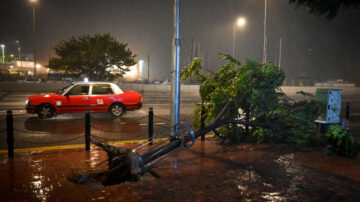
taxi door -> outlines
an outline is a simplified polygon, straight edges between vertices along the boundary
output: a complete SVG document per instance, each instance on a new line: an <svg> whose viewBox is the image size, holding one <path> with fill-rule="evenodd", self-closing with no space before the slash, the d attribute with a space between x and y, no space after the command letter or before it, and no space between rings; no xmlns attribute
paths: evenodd
<svg viewBox="0 0 360 202"><path fill-rule="evenodd" d="M77 84L64 94L59 101L56 101L56 105L58 108L60 113L63 112L71 113L74 112L82 112L90 109L90 104L89 93L90 85L88 84Z"/></svg>
<svg viewBox="0 0 360 202"><path fill-rule="evenodd" d="M108 84L93 84L92 86L92 90L90 98L90 103L92 107L92 111L102 112L106 112L110 106L114 101L114 93L110 85Z"/></svg>

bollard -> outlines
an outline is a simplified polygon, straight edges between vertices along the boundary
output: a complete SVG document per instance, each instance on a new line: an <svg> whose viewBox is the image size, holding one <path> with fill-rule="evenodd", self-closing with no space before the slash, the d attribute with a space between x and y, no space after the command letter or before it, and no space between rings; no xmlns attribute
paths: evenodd
<svg viewBox="0 0 360 202"><path fill-rule="evenodd" d="M14 141L13 124L13 118L12 111L8 110L7 113L6 121L7 123L7 139L8 153L8 157L10 158L14 157Z"/></svg>
<svg viewBox="0 0 360 202"><path fill-rule="evenodd" d="M249 112L246 112L245 117L246 122L249 123L250 119L249 116ZM249 127L248 123L245 127L246 136L247 135L249 135Z"/></svg>
<svg viewBox="0 0 360 202"><path fill-rule="evenodd" d="M350 105L348 101L346 104L346 129L349 133L350 131L349 125L350 119Z"/></svg>
<svg viewBox="0 0 360 202"><path fill-rule="evenodd" d="M149 109L148 122L148 136L150 143L151 146L153 143L153 108L150 107Z"/></svg>
<svg viewBox="0 0 360 202"><path fill-rule="evenodd" d="M90 151L90 137L91 127L90 123L91 119L90 112L88 111L86 111L85 116L85 147L86 151Z"/></svg>
<svg viewBox="0 0 360 202"><path fill-rule="evenodd" d="M200 120L201 122L201 126L200 126L202 130L203 128L204 130L205 126L204 120L205 121L204 115L205 111L205 108L202 103L201 114ZM205 134L201 135L201 141L204 141L205 139Z"/></svg>

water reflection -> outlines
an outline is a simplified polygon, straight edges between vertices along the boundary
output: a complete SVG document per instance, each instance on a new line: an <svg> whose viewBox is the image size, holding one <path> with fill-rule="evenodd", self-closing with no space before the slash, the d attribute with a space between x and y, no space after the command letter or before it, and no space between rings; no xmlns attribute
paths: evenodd
<svg viewBox="0 0 360 202"><path fill-rule="evenodd" d="M30 166L31 170L30 171L32 176L32 180L30 182L30 187L35 197L40 201L46 201L49 199L50 193L53 189L53 185L51 183L50 179L45 177L42 172L44 169L43 170L43 165L44 163L42 159L36 159L32 161L30 160Z"/></svg>
<svg viewBox="0 0 360 202"><path fill-rule="evenodd" d="M261 195L262 198L272 201L284 201L286 198L282 196L279 195L282 193L278 192L270 192L272 193L263 192Z"/></svg>

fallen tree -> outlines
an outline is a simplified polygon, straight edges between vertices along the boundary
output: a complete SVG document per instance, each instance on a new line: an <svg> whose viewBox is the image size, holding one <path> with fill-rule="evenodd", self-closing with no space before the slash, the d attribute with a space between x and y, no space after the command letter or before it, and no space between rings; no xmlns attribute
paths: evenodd
<svg viewBox="0 0 360 202"><path fill-rule="evenodd" d="M201 74L203 69L200 58L195 58L193 62L182 70L181 75L182 79L186 80L190 79L197 80L201 83L200 88L201 103L198 103L194 113L194 127L199 128L215 120L225 105L229 105L223 115L223 120L230 120L229 123L225 124L214 133L223 139L224 143L251 142L278 142L293 143L302 149L305 149L320 145L317 139L317 126L314 120L322 113L321 102L311 98L311 95L303 92L298 92L308 98L297 102L287 96L281 91L280 87L283 82L285 75L281 68L277 67L272 63L258 63L252 60L246 60L246 64L242 65L238 60L229 55L223 54L218 55L227 62L215 73L207 70L209 73ZM240 120L248 122L253 122L267 124L276 124L278 128L270 127L246 126L235 124L232 120Z"/></svg>
<svg viewBox="0 0 360 202"><path fill-rule="evenodd" d="M302 92L298 93L310 98L297 102L287 97L279 88L285 78L284 73L280 68L271 63L265 63L261 64L251 60L247 60L246 64L242 66L240 62L229 55L220 54L221 58L229 62L221 67L216 73L210 72L206 74L201 74L201 59L197 58L181 72L184 80L192 78L201 82L200 91L201 101L195 110L194 128L198 129L194 131L187 123L179 122L187 127L187 133L181 136L173 136L166 140L158 143L142 153L138 153L135 149L118 148L105 143L93 141L94 144L104 149L108 155L108 170L106 176L105 184L113 184L140 179L142 175L167 158L170 153L183 146L187 148L193 145L196 139L212 131L226 143L247 142L284 142L296 145L302 149L320 145L320 140L317 134L317 126L314 121L321 113L322 103L312 98L310 94ZM147 145L150 140L145 140L139 147Z"/></svg>

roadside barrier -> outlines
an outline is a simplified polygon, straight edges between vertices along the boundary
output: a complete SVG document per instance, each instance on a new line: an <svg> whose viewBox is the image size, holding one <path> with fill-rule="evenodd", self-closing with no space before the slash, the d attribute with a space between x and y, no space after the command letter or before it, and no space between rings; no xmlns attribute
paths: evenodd
<svg viewBox="0 0 360 202"><path fill-rule="evenodd" d="M78 143L80 139L83 139L86 151L90 151L90 144L96 142L106 143L111 142L123 141L125 137L114 137L116 138L105 136L108 134L116 134L129 132L129 130L125 128L120 130L113 130L100 127L101 123L106 123L107 121L103 119L97 118L89 112L85 112L85 124L84 133L72 137L67 139L62 139L49 141L39 141L32 139L26 139L27 134L38 134L41 136L49 134L49 132L31 131L24 129L18 129L14 128L14 121L24 121L21 119L16 119L13 115L12 111L7 111L6 120L0 120L0 123L6 122L6 128L0 129L0 132L6 132L8 156L10 158L14 158L14 143L19 142L27 144L42 145L51 145L77 141ZM147 125L147 129L142 132L132 135L132 140L142 140L141 145L153 145L154 141L159 141L165 137L170 137L175 126L164 126L166 125L170 125L170 120L155 114L153 108L149 108L148 114L134 120L130 118L131 123L135 123L143 126ZM181 125L176 125L179 129L179 133L184 129ZM161 123L155 123L155 120L161 120ZM14 138L14 133L21 135ZM26 134L22 139L21 134ZM143 119L147 119L148 120L144 123Z"/></svg>
<svg viewBox="0 0 360 202"><path fill-rule="evenodd" d="M148 138L150 142L148 143L151 145L153 145L153 119L154 115L153 112L153 108L149 108L148 121Z"/></svg>
<svg viewBox="0 0 360 202"><path fill-rule="evenodd" d="M14 141L13 124L13 118L12 111L7 111L6 121L7 123L7 138L8 152L8 156L9 158L13 158L14 156Z"/></svg>

